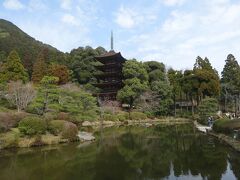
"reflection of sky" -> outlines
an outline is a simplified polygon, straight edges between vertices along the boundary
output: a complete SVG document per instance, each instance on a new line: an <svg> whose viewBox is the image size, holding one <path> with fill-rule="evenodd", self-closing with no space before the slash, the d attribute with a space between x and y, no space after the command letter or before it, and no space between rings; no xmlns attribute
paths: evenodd
<svg viewBox="0 0 240 180"><path fill-rule="evenodd" d="M177 178L174 174L173 165L171 161L170 174L170 176L164 179L173 180L202 180L202 179L201 175L195 176L193 176L189 171L188 175L182 175L178 177Z"/></svg>
<svg viewBox="0 0 240 180"><path fill-rule="evenodd" d="M236 179L234 174L233 173L233 172L230 168L231 165L230 164L228 160L227 163L227 169L225 173L224 175L223 173L222 180L235 180Z"/></svg>

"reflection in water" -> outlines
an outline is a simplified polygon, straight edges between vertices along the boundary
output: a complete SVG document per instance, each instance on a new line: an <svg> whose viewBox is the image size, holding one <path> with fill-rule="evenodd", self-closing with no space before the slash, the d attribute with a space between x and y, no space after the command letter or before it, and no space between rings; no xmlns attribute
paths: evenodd
<svg viewBox="0 0 240 180"><path fill-rule="evenodd" d="M75 144L41 148L29 149L9 150L0 152L0 180L23 179L78 179L115 180L154 179L207 179L211 180L226 179L236 179L240 178L240 158L238 154L210 137L195 132L191 125L178 125L176 126L156 126L151 128L137 127L124 127L104 129L104 133L99 133L99 140L92 144L88 145L83 145Z"/></svg>

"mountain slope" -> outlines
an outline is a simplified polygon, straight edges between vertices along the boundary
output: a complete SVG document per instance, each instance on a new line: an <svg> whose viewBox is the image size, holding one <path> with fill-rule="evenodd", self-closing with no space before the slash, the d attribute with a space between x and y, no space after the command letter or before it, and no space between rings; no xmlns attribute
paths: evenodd
<svg viewBox="0 0 240 180"><path fill-rule="evenodd" d="M25 61L29 61L32 63L34 62L39 53L39 52L43 51L46 55L46 61L49 62L55 61L59 62L63 62L64 60L64 53L61 52L55 48L49 45L48 45L36 40L24 32L22 30L12 23L6 20L2 19L0 19L0 56L7 56L11 50L16 49L19 54L23 62Z"/></svg>

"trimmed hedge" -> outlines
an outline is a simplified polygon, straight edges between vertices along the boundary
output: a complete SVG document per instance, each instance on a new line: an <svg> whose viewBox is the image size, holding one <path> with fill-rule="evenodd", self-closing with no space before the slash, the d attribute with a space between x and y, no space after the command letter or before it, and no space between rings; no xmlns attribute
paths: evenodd
<svg viewBox="0 0 240 180"><path fill-rule="evenodd" d="M36 117L28 117L24 118L21 122L20 120L19 125L18 127L21 133L26 134L24 135L29 135L44 134L46 132L47 128L47 126L46 121L41 119L42 118Z"/></svg>
<svg viewBox="0 0 240 180"><path fill-rule="evenodd" d="M55 135L61 135L64 139L75 140L77 136L78 132L78 128L77 127L74 123L62 120L54 120L49 123L49 129L50 133L54 134Z"/></svg>
<svg viewBox="0 0 240 180"><path fill-rule="evenodd" d="M67 121L61 120L52 120L54 121L50 121L48 129L50 133L55 134L53 135L57 135L59 134L63 131L64 125L66 122Z"/></svg>
<svg viewBox="0 0 240 180"><path fill-rule="evenodd" d="M230 134L236 129L240 129L240 120L238 119L231 120L227 118L221 118L223 119L216 120L214 124L213 125L213 130L216 132L225 134L229 135Z"/></svg>

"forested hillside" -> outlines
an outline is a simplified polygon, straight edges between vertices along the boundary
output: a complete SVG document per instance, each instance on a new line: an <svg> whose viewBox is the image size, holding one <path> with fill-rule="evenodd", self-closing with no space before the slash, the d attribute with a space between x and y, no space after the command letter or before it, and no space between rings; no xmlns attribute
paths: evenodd
<svg viewBox="0 0 240 180"><path fill-rule="evenodd" d="M8 21L1 19L0 20L0 61L3 61L4 57L6 57L12 50L16 50L24 63L27 64L32 64L35 60L38 55L39 52L43 51L47 54L47 58L46 61L52 61L63 62L64 60L64 53L61 52L55 48L49 45L48 45L36 40L24 32L12 23Z"/></svg>

